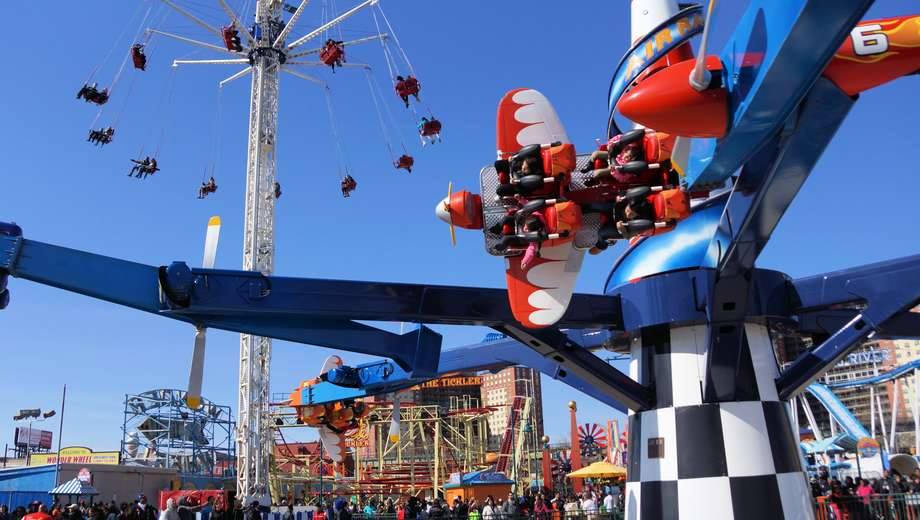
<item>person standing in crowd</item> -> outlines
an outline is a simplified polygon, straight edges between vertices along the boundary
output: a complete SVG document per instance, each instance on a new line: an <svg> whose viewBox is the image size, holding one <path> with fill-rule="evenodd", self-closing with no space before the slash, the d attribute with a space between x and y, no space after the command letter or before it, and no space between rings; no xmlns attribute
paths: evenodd
<svg viewBox="0 0 920 520"><path fill-rule="evenodd" d="M598 509L597 504L594 498L590 492L584 492L582 500L580 505L581 511L587 516L588 520L593 520L597 518Z"/></svg>
<svg viewBox="0 0 920 520"><path fill-rule="evenodd" d="M606 513L610 513L614 511L615 507L615 500L611 489L608 489L606 495L603 500L603 508L602 512Z"/></svg>
<svg viewBox="0 0 920 520"><path fill-rule="evenodd" d="M444 518L445 513L441 506L440 502L436 497L431 500L430 506L428 510L428 518L432 520L439 520Z"/></svg>
<svg viewBox="0 0 920 520"><path fill-rule="evenodd" d="M222 502L214 502L213 506L209 516L209 520L228 520L226 514L224 510L224 506Z"/></svg>
<svg viewBox="0 0 920 520"><path fill-rule="evenodd" d="M509 492L505 501L502 505L500 511L502 515L505 519L517 516L519 509L513 493Z"/></svg>
<svg viewBox="0 0 920 520"><path fill-rule="evenodd" d="M494 520L498 516L499 512L495 506L494 499L491 494L487 496L487 497L481 513L482 520Z"/></svg>
<svg viewBox="0 0 920 520"><path fill-rule="evenodd" d="M536 520L549 520L551 517L552 509L548 506L543 494L539 493L536 498L533 510Z"/></svg>
<svg viewBox="0 0 920 520"><path fill-rule="evenodd" d="M143 494L139 495L137 503L135 505L135 512L136 520L157 520L158 516L158 512L152 505L148 504L147 497Z"/></svg>
<svg viewBox="0 0 920 520"><path fill-rule="evenodd" d="M175 500L173 498L169 498L166 503L166 508L161 512L159 516L159 520L180 520L180 517L177 508ZM147 506L143 509L152 509L152 506ZM146 502L146 497L141 496Z"/></svg>

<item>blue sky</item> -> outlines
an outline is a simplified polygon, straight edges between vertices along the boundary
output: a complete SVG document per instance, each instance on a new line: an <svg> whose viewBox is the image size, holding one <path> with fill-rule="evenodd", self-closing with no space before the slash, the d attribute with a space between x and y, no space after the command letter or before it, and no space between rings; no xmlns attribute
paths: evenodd
<svg viewBox="0 0 920 520"><path fill-rule="evenodd" d="M501 94L515 87L528 86L542 90L554 103L576 146L585 151L605 132L607 90L611 73L628 43L628 6L626 1L582 1L565 5L542 0L433 2L391 0L383 4L423 83L422 98L444 124L444 143L420 150L410 115L388 90L384 96L417 163L412 175L392 169L363 74L356 71L310 71L331 83L344 147L359 189L350 200L339 196L337 162L321 90L292 76L282 78L278 174L285 191L277 206L277 271L278 275L501 287L504 281L502 260L483 253L481 236L459 230L457 248L451 248L447 228L432 215L452 179L456 188L476 187L478 170L494 158L494 111ZM7 73L0 76L3 125L0 129L0 220L19 222L29 238L157 265L181 258L198 265L207 217L219 213L224 223L217 267L240 268L249 81L243 79L223 89L219 156L213 152L218 81L239 69L234 66L181 67L171 79L170 59L222 57L166 40L153 40L147 73L126 69L99 122L118 126L114 143L100 150L84 141L96 111L73 96L95 67L100 84L111 82L138 26L137 1L97 0L91 2L11 2L4 5L5 18L23 21L6 27ZM13 280L13 304L0 315L0 339L6 376L0 379L0 417L10 417L21 407L59 408L61 384L69 385L64 444L118 450L123 394L186 386L193 334L189 326L27 282ZM918 77L910 77L864 94L779 226L758 265L801 276L917 253L916 155L920 142L916 129ZM219 403L237 405L238 335L211 330L203 395ZM557 441L567 437L565 402L578 400L581 422L601 422L618 414L561 384L543 379L547 433ZM315 373L328 351L291 343L275 342L271 391L286 392ZM586 261L577 290L598 293L620 247ZM126 177L130 158L160 148L161 173L142 181ZM349 60L370 63L386 89L386 68L379 45L369 44L351 50ZM447 346L475 343L488 331L479 328L439 327ZM717 50L744 2L724 3L713 41ZM914 13L915 1L878 1L868 18ZM194 197L204 169L215 163L219 192L203 202ZM181 1L215 26L224 20L215 0ZM161 28L200 39L209 35L173 13ZM344 26L346 39L374 33L373 19L363 13ZM303 18L304 28L321 20L318 0ZM349 363L367 359L348 354Z"/></svg>

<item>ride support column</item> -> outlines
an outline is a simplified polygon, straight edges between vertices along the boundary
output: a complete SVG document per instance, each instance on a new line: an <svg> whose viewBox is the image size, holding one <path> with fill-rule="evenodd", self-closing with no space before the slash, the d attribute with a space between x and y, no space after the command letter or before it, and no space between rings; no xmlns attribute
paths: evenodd
<svg viewBox="0 0 920 520"><path fill-rule="evenodd" d="M653 409L630 412L628 426L628 474L626 488L626 518L630 520L678 519L683 520L771 520L814 519L814 509L787 403L779 400L775 380L778 375L778 367L768 329L759 323L746 322L739 346L719 344L716 348L735 348L739 363L737 373L715 373L707 377L734 381L738 388L733 401L709 402L704 398L707 381L706 369L711 327L724 327L736 325L705 324L689 326L656 325L643 328L631 342L630 376L640 383L654 386L656 397Z"/></svg>

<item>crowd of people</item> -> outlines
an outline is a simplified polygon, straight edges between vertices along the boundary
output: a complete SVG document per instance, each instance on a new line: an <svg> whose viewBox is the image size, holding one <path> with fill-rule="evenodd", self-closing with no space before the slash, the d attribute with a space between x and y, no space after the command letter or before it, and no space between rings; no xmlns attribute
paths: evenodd
<svg viewBox="0 0 920 520"><path fill-rule="evenodd" d="M920 514L920 469L915 470L909 477L905 477L896 472L884 471L882 478L855 478L847 475L843 480L831 476L824 466L810 481L812 493L818 504L819 509L825 510L830 517L835 519L850 518L900 518L896 512L900 509L910 509L913 514Z"/></svg>
<svg viewBox="0 0 920 520"><path fill-rule="evenodd" d="M510 493L505 497L488 496L484 500L455 498L450 502L440 499L408 497L360 500L356 497L339 496L326 502L314 516L314 520L359 520L382 519L405 520L503 520L513 518L532 518L538 520L560 520L566 518L596 520L615 518L623 511L623 493L621 487L611 486L603 489L590 489L579 495L558 493L554 496L542 493L519 496ZM28 507L19 507L10 512L6 506L0 506L0 520L196 520L196 513L201 513L201 520L263 520L267 509L255 501L244 507L238 500L228 512L224 502L211 499L201 504L193 500L169 498L162 512L148 502L146 496L140 495L131 503L101 502L91 503L83 502L68 504L34 502ZM281 520L296 520L293 504L282 504Z"/></svg>
<svg viewBox="0 0 920 520"><path fill-rule="evenodd" d="M435 498L423 499L414 497L380 500L373 498L363 502L342 497L337 498L325 507L321 517L314 516L314 520L367 520L381 518L392 518L396 520L436 520L440 519L463 520L502 520L512 518L533 518L539 520L558 520L564 518L584 518L588 519L615 518L623 511L623 490L616 486L608 486L603 489L590 489L579 495L557 493L553 495L541 493L518 496L510 493L505 497L488 496L482 500L471 498L465 500L457 497L451 501ZM290 517L282 516L282 520L293 520L293 506L289 506Z"/></svg>
<svg viewBox="0 0 920 520"><path fill-rule="evenodd" d="M114 501L107 504L103 502L89 503L82 501L76 503L64 504L54 501L50 505L37 501L33 502L27 507L20 506L11 511L4 505L0 507L0 520L145 520L159 520L159 512L153 505L148 503L146 496L140 495L131 503L124 503L118 504Z"/></svg>

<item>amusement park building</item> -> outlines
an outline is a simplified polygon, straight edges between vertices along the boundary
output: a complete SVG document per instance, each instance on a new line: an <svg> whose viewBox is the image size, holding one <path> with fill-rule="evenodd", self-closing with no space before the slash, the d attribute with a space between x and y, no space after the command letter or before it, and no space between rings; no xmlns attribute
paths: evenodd
<svg viewBox="0 0 920 520"><path fill-rule="evenodd" d="M897 366L901 366L913 362L920 359L920 340L914 339L909 340L894 340ZM913 377L907 377L900 380L901 384L901 399L904 403L903 409L907 414L899 416L899 421L908 421L913 419L909 416L914 407L914 403L917 398L916 392L917 388Z"/></svg>

